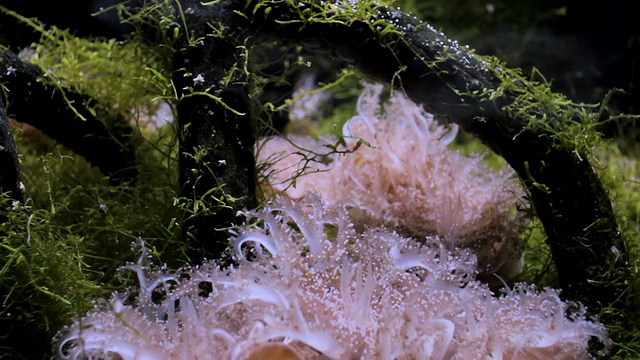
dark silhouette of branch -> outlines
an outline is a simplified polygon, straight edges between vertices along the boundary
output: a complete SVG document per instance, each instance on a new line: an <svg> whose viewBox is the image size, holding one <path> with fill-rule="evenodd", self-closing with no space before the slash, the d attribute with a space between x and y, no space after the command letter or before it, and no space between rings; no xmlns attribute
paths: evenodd
<svg viewBox="0 0 640 360"><path fill-rule="evenodd" d="M133 142L133 130L124 118L115 119L113 128L108 128L99 118L104 115L99 112L95 115L86 109L98 104L88 96L66 89L59 89L46 78L40 68L22 60L10 51L0 51L0 79L8 90L7 114L21 122L31 125L84 158L109 176L113 183L134 180L137 175Z"/></svg>
<svg viewBox="0 0 640 360"><path fill-rule="evenodd" d="M15 144L12 135L10 123L5 111L3 98L0 95L0 193L7 192L10 197L14 200L19 201L23 201L23 194L20 188L20 181L19 162Z"/></svg>
<svg viewBox="0 0 640 360"><path fill-rule="evenodd" d="M354 66L373 79L394 85L431 112L448 115L467 132L471 133L508 161L528 188L533 206L543 224L565 294L597 309L617 302L626 289L618 279L629 275L625 265L625 245L618 228L607 194L587 157L568 144L559 143L556 136L566 124L560 114L570 112L579 116L580 110L572 104L556 105L528 94L541 104L527 112L515 113L506 109L523 93L528 93L526 85L515 78L509 80L511 87L503 90L504 72L500 65L479 57L422 22L402 12L383 7L375 9L367 19L356 20L335 18L323 21L308 19L323 19L321 6L303 10L293 2L277 1L266 3L253 1L248 3L237 1L235 10L241 11L248 20L247 25L257 31L270 34L275 38L294 41L311 50L326 52ZM529 125L532 117L543 121L545 126L533 127ZM487 94L487 90L493 90L495 96L491 100L478 94Z"/></svg>
<svg viewBox="0 0 640 360"><path fill-rule="evenodd" d="M244 221L237 211L255 208L257 204L255 193L255 163L252 150L255 140L252 107L245 73L241 70L245 43L235 16L221 10L220 6L203 6L200 1L181 1L187 26L173 60L174 72L173 81L180 97L177 108L180 131L180 176L183 197L188 204L192 202L207 211L186 218L183 227L200 252L196 258L211 257L220 258L227 246L228 232L219 230ZM209 36L213 27L231 30L218 37Z"/></svg>
<svg viewBox="0 0 640 360"><path fill-rule="evenodd" d="M64 3L65 6L47 0L32 0L28 2L17 0L0 0L0 6L27 18L36 18L42 23L62 29L70 29L75 36L88 36L112 38L118 38L135 30L133 25L120 22L118 11L112 6L118 3L124 3L130 10L143 4L143 0L69 0ZM35 42L38 42L42 35L41 33L11 14L0 11L0 43L14 51L19 51Z"/></svg>

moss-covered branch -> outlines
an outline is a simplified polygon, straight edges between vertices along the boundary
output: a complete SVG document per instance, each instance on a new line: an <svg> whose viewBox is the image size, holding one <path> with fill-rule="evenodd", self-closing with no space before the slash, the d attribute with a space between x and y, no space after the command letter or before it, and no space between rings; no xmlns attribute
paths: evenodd
<svg viewBox="0 0 640 360"><path fill-rule="evenodd" d="M544 226L565 294L597 308L615 303L626 289L618 277L626 277L625 248L607 194L588 160L588 147L581 146L582 140L573 127L590 120L588 111L549 91L547 85L523 78L494 60L477 56L470 50L459 45L428 25L404 13L374 4L353 6L343 3L292 1L252 1L236 3L238 9L248 20L250 26L264 33L298 42L308 49L327 52L359 69L371 78L394 85L432 112L448 115L466 131L474 135L507 160L527 186L536 212Z"/></svg>
<svg viewBox="0 0 640 360"><path fill-rule="evenodd" d="M196 242L196 246L201 252L198 257L220 257L226 248L227 232L220 230L242 221L237 215L239 211L253 208L257 205L255 195L255 163L253 158L254 130L246 73L243 69L245 45L237 19L217 6L204 6L198 1L183 1L178 16L184 17L180 42L173 59L174 71L173 81L179 100L177 108L180 131L180 175L183 205L188 215L183 226L188 236ZM219 33L212 37L212 31Z"/></svg>
<svg viewBox="0 0 640 360"><path fill-rule="evenodd" d="M61 88L48 79L39 67L24 61L10 51L0 51L0 80L8 90L7 96L8 100L7 109L9 116L35 127L53 139L64 145L97 167L105 174L109 175L114 182L134 180L137 174L134 164L133 130L123 118L115 119L112 124L118 124L109 128L99 119L107 115L98 110L96 101L87 96L68 89Z"/></svg>

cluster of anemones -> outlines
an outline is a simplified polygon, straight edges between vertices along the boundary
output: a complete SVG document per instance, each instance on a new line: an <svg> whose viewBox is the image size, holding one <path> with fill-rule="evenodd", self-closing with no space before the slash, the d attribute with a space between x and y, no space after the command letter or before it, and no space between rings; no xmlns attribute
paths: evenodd
<svg viewBox="0 0 640 360"><path fill-rule="evenodd" d="M487 285L475 280L476 268L475 256L467 250L447 251L438 237L429 237L419 242L383 228L369 228L362 232L356 231L344 207L327 206L317 194L307 194L297 201L280 197L260 210L247 213L250 223L235 232L229 247L238 265L223 270L213 262L174 271L149 267L144 246L139 262L125 267L138 273L139 286L125 293L115 293L109 302L97 305L95 309L62 331L56 341L59 358L64 359L284 359L540 359L544 358L565 359L588 358L587 343L593 336L606 343L606 332L603 326L587 319L581 307L561 301L556 291L549 289L537 291L531 286L520 284L498 297L494 297Z"/></svg>
<svg viewBox="0 0 640 360"><path fill-rule="evenodd" d="M319 191L329 204L343 204L349 207L352 220L358 225L391 227L403 235L420 238L426 236L440 236L448 248L466 247L476 254L481 273L488 274L497 273L503 277L511 277L521 271L524 242L520 235L527 220L525 212L515 210L522 203L523 189L510 170L494 171L484 164L481 156L465 156L447 147L455 139L457 127L448 128L440 124L428 113L397 90L381 108L380 99L382 85L366 84L357 106L358 113L344 125L342 141L328 136L318 139L303 136L269 137L258 144L258 162L262 163L267 180L264 187L292 198L300 198L305 191Z"/></svg>

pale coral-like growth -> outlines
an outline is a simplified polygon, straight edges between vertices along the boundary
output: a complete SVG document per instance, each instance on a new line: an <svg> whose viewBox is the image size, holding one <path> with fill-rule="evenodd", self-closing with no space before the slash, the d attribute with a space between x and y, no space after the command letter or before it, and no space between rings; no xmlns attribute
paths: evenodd
<svg viewBox="0 0 640 360"><path fill-rule="evenodd" d="M315 89L316 83L316 74L304 74L301 78L296 84L296 85L292 98L296 100L289 105L289 119L291 122L318 121L322 113L318 110L330 97L327 91L318 91Z"/></svg>
<svg viewBox="0 0 640 360"><path fill-rule="evenodd" d="M466 250L451 252L444 249L436 237L428 238L425 245L382 229L368 229L363 234L355 231L343 208L330 208L316 195L306 195L300 200L278 199L261 210L247 215L258 221L244 227L235 234L230 247L238 265L224 271L212 263L171 272L162 269L148 270L144 249L140 261L127 267L137 272L141 284L136 294L114 294L108 306L99 306L61 332L57 340L58 358L66 359L284 359L588 359L587 342L594 337L606 343L606 333L602 325L587 320L581 308L567 316L569 304L563 303L553 289L539 291L521 284L496 299L485 284L474 281L475 257Z"/></svg>
<svg viewBox="0 0 640 360"><path fill-rule="evenodd" d="M346 123L343 130L346 146L337 149L347 153L322 157L323 162L309 162L304 160L320 158L314 154L329 151L322 144L335 144L337 140L328 138L316 140L310 138L292 137L288 141L279 137L269 138L261 144L258 162L271 164L267 171L270 187L292 198L298 198L307 190L320 191L330 204L345 204L351 207L355 222L375 226L383 225L396 229L403 234L413 236L436 235L443 237L450 248L461 247L472 249L477 256L481 271L485 273L497 272L503 276L517 274L521 268L523 243L519 236L525 223L524 213L514 213L515 205L522 200L523 191L519 183L513 179L513 172L506 170L496 172L488 168L479 156L466 157L446 147L455 137L457 130L455 126L449 129L437 123L432 116L398 92L394 93L381 110L379 100L383 85L366 84L357 106L358 114ZM362 145L361 140L366 141L370 146Z"/></svg>

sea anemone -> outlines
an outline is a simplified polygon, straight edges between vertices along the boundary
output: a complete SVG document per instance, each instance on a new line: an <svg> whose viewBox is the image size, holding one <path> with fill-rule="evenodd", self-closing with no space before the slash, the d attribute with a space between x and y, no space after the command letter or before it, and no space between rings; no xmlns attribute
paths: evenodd
<svg viewBox="0 0 640 360"><path fill-rule="evenodd" d="M100 303L85 316L60 332L55 341L58 359L90 359L97 358L126 360L157 359L356 359L577 359L590 358L586 345L593 337L607 344L606 331L601 324L588 320L582 307L561 301L556 291L520 284L496 298L486 285L475 280L475 256L467 250L447 251L438 237L429 237L419 242L383 228L370 228L361 233L355 230L343 207L327 206L317 194L307 194L297 201L279 197L260 210L248 212L249 223L235 232L228 247L238 265L224 269L211 262L174 271L149 267L145 247L137 263L124 267L137 273L140 284L137 289L114 294L108 303Z"/></svg>
<svg viewBox="0 0 640 360"><path fill-rule="evenodd" d="M349 120L343 127L343 146L337 138L325 137L320 139L298 136L266 138L259 143L258 162L264 164L266 179L263 187L272 192L281 192L290 198L300 198L305 191L311 190L320 192L329 204L347 204L355 223L393 228L403 235L420 238L427 235L439 236L449 249L460 247L471 249L477 256L481 272L486 274L497 273L504 277L510 277L518 273L522 267L523 240L520 236L527 219L525 211L516 211L517 206L521 205L524 192L510 170L493 171L486 166L478 155L468 157L448 148L458 132L455 125L449 128L439 124L433 117L398 91L394 92L382 109L379 103L383 85L366 84L357 104L358 114Z"/></svg>

